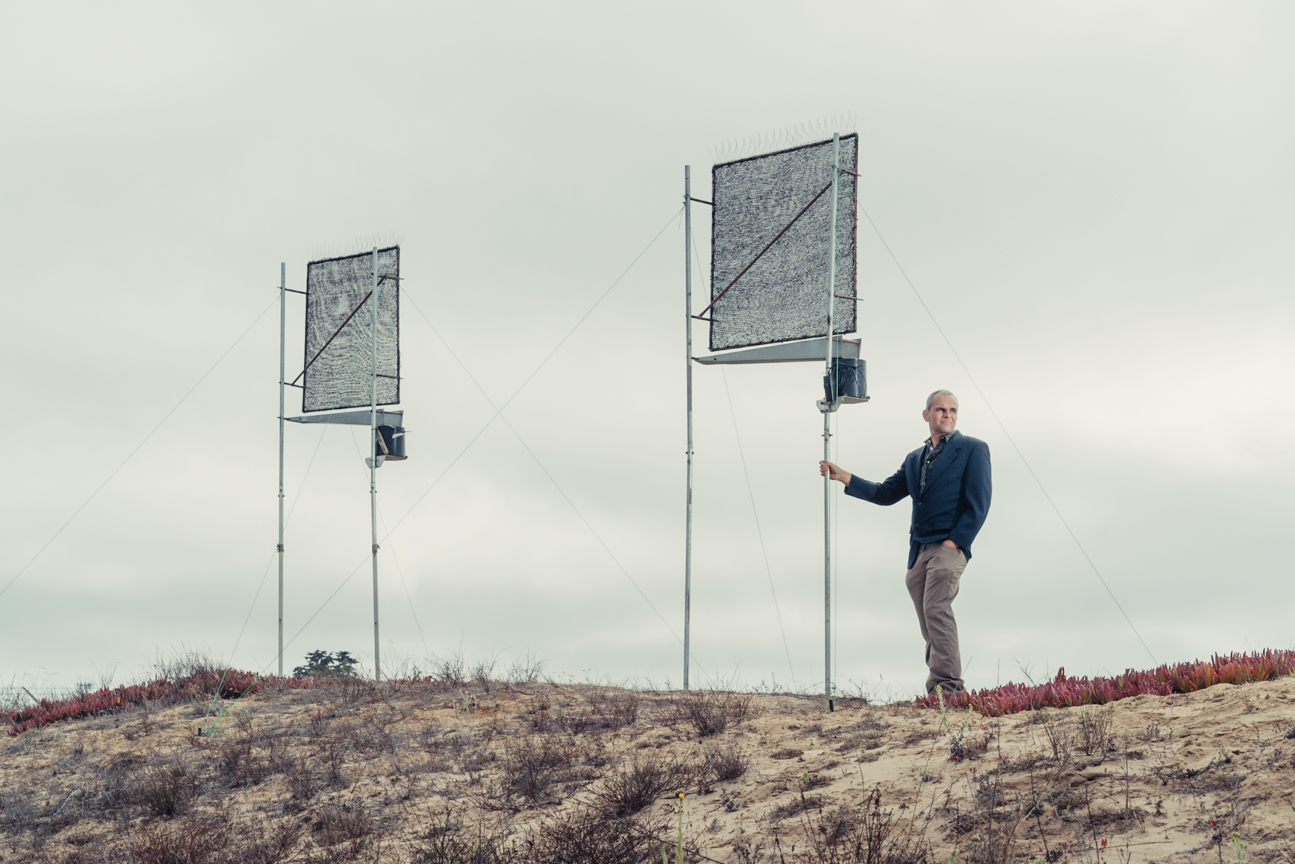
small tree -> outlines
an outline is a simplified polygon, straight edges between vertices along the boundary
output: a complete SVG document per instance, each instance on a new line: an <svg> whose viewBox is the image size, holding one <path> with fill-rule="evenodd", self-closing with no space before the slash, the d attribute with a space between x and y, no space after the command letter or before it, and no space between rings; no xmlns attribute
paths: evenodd
<svg viewBox="0 0 1295 864"><path fill-rule="evenodd" d="M357 661L348 651L340 651L335 654L320 650L316 650L306 654L305 665L293 668L293 677L334 677L343 676L348 677L354 675Z"/></svg>

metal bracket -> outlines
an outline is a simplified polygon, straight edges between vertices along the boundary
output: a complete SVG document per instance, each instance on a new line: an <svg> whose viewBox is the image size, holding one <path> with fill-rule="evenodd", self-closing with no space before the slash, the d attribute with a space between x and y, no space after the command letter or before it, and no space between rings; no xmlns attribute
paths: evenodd
<svg viewBox="0 0 1295 864"><path fill-rule="evenodd" d="M380 548L379 544L374 544L372 547L372 552L375 556L376 555Z"/></svg>
<svg viewBox="0 0 1295 864"><path fill-rule="evenodd" d="M282 554L285 550L284 544L280 543L281 544L277 544L277 551Z"/></svg>
<svg viewBox="0 0 1295 864"><path fill-rule="evenodd" d="M816 405L822 414L833 413L837 411L841 403L838 401L829 403L826 399L822 400L817 400Z"/></svg>

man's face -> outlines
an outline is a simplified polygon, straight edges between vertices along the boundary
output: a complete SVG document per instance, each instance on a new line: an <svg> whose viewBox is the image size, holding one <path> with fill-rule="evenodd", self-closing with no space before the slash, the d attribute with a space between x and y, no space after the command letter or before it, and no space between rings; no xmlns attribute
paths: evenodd
<svg viewBox="0 0 1295 864"><path fill-rule="evenodd" d="M947 394L941 394L934 398L930 408L923 412L923 419L927 421L933 438L937 433L942 437L952 434L956 426L958 408L956 400Z"/></svg>

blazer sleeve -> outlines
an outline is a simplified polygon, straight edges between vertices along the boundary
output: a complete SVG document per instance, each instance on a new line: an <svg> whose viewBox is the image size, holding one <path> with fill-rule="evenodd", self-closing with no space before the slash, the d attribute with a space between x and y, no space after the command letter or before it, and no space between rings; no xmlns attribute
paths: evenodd
<svg viewBox="0 0 1295 864"><path fill-rule="evenodd" d="M886 480L880 483L875 483L853 475L845 490L847 495L877 504L886 506L891 505L908 497L909 493L903 465L900 469Z"/></svg>
<svg viewBox="0 0 1295 864"><path fill-rule="evenodd" d="M948 538L968 551L987 517L991 499L991 465L988 444L979 441L968 457L968 462L963 476L964 486L961 512Z"/></svg>

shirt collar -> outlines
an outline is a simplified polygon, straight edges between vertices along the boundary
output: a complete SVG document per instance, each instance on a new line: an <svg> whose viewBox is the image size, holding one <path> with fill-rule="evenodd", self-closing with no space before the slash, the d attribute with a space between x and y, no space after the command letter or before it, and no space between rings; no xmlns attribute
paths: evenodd
<svg viewBox="0 0 1295 864"><path fill-rule="evenodd" d="M951 438L957 432L956 431L941 436L939 444L935 445L936 449L943 447ZM931 440L929 434L924 440L924 449L932 449Z"/></svg>

